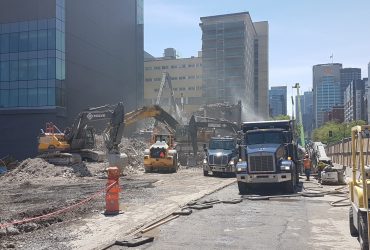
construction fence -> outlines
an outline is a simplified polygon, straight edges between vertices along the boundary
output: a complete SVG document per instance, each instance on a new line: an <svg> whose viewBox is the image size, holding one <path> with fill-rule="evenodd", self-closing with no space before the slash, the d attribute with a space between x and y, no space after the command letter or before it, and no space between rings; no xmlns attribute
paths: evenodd
<svg viewBox="0 0 370 250"><path fill-rule="evenodd" d="M336 163L344 166L351 167L353 166L352 161L352 143L351 138L345 138L340 142L332 144L328 144L326 148L326 152L329 157L331 157L333 163ZM363 141L364 160L366 166L370 164L370 152L369 154L370 146L370 139L368 138L364 138ZM360 146L356 145L355 147L356 149L358 155L360 151Z"/></svg>

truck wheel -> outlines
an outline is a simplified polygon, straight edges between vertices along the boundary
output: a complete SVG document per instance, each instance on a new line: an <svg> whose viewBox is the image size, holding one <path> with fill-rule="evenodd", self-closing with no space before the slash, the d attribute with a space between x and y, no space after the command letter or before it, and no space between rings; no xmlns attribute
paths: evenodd
<svg viewBox="0 0 370 250"><path fill-rule="evenodd" d="M353 216L353 207L350 207L349 212L349 223L350 233L352 237L358 237L359 235L358 231L354 225Z"/></svg>
<svg viewBox="0 0 370 250"><path fill-rule="evenodd" d="M209 176L209 172L207 171L203 171L203 175L205 176Z"/></svg>
<svg viewBox="0 0 370 250"><path fill-rule="evenodd" d="M359 212L359 233L359 240L361 248L361 250L367 250L369 249L368 236L367 217L367 215L368 214Z"/></svg>
<svg viewBox="0 0 370 250"><path fill-rule="evenodd" d="M294 193L295 191L295 181L293 180L289 180L291 181L288 181L284 183L285 187L285 191L288 193Z"/></svg>
<svg viewBox="0 0 370 250"><path fill-rule="evenodd" d="M248 188L247 183L246 183L239 181L238 180L238 184L239 194L244 195L242 194L247 194L248 192Z"/></svg>

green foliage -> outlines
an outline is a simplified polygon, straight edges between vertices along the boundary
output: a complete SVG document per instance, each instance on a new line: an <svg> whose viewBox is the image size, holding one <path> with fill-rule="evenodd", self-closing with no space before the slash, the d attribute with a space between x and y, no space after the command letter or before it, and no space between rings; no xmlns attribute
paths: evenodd
<svg viewBox="0 0 370 250"><path fill-rule="evenodd" d="M289 115L279 115L272 118L274 120L290 120L291 119Z"/></svg>
<svg viewBox="0 0 370 250"><path fill-rule="evenodd" d="M339 123L331 121L326 123L322 126L318 128L313 131L313 136L312 136L314 141L320 141L326 144L331 143L335 143L340 141L344 138L350 137L351 135L351 128L357 125L364 125L367 123L366 122L362 120L357 120L359 121L355 121L348 123Z"/></svg>

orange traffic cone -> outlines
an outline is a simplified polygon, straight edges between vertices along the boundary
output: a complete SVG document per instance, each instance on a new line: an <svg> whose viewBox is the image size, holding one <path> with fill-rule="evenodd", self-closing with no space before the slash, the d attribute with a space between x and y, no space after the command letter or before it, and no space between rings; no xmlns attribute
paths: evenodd
<svg viewBox="0 0 370 250"><path fill-rule="evenodd" d="M108 170L108 178L107 187L111 187L106 191L106 196L105 198L106 202L106 206L105 215L115 215L119 214L119 195L120 189L119 182L120 172L118 168L116 167L109 167Z"/></svg>

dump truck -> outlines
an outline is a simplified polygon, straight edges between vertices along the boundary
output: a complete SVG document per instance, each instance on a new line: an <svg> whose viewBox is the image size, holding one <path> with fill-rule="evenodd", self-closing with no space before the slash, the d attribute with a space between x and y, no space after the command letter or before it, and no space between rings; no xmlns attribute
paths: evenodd
<svg viewBox="0 0 370 250"><path fill-rule="evenodd" d="M283 186L286 192L293 193L299 181L298 156L298 146L295 133L293 120L280 120L276 121L246 122L242 124L242 140L238 147L239 158L236 167L237 182L240 194L248 193L250 189L259 185L274 184Z"/></svg>
<svg viewBox="0 0 370 250"><path fill-rule="evenodd" d="M237 158L237 152L238 152L236 147L237 143L236 138L228 136L224 137L212 137L209 142L209 146L207 148L205 143L204 146L204 150L206 155L203 161L203 170L204 176L208 176L210 172L215 176L218 176L222 174L235 175L235 165Z"/></svg>

